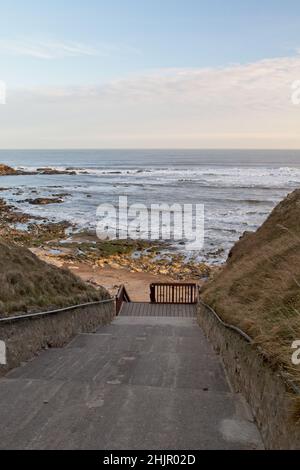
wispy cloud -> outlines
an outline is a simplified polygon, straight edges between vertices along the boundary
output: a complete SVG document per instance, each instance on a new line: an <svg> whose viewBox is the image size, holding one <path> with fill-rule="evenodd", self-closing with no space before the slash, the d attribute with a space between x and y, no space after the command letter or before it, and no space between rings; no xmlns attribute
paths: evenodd
<svg viewBox="0 0 300 470"><path fill-rule="evenodd" d="M295 56L263 60L247 64L236 64L221 68L177 69L158 70L125 79L120 79L103 85L11 90L8 98L9 106L5 106L6 118L0 129L1 139L7 146L15 145L15 134L20 136L20 146L45 146L112 147L116 146L139 147L231 147L300 148L300 136L299 129L300 107L292 104L291 98L293 81L300 80L300 54Z"/></svg>
<svg viewBox="0 0 300 470"><path fill-rule="evenodd" d="M98 56L105 57L123 52L128 53L136 53L140 52L132 47L101 43L94 46L87 45L79 42L69 41L40 41L24 39L12 40L1 39L0 42L0 54L23 56L29 56L34 58L47 60L60 59L66 57L91 56Z"/></svg>
<svg viewBox="0 0 300 470"><path fill-rule="evenodd" d="M263 60L247 64L235 64L221 68L177 69L165 69L154 71L124 79L115 80L106 84L90 86L72 86L56 88L42 88L23 91L23 95L36 96L41 100L50 98L59 100L68 99L83 99L104 100L108 103L130 103L135 105L149 103L154 106L176 105L177 108L187 106L191 109L226 110L236 109L245 110L255 110L291 108L291 86L294 80L300 80L300 55L295 56Z"/></svg>

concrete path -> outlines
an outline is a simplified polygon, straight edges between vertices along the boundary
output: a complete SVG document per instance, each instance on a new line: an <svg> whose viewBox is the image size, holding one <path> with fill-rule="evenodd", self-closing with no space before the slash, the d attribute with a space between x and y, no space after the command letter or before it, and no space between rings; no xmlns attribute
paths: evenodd
<svg viewBox="0 0 300 470"><path fill-rule="evenodd" d="M112 325L99 329L96 334L84 334L77 336L65 349L51 349L43 352L36 358L0 380L0 449L218 449L251 449L262 448L260 436L248 410L241 397L231 392L220 362L197 325L195 318L120 316Z"/></svg>

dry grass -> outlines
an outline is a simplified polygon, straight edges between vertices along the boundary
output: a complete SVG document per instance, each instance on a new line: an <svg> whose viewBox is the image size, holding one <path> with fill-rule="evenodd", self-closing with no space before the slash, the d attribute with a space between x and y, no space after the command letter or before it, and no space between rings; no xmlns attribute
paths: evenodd
<svg viewBox="0 0 300 470"><path fill-rule="evenodd" d="M81 280L68 271L51 266L40 260L27 249L5 241L0 239L0 316L5 317L13 314L39 311L42 309L51 310L49 309L73 305L79 303L103 299L108 297L108 293L103 289L97 290L81 281Z"/></svg>
<svg viewBox="0 0 300 470"><path fill-rule="evenodd" d="M267 220L256 233L247 234L235 245L224 269L211 281L204 286L202 293L203 300L214 308L222 317L226 321L238 326L250 335L266 354L273 365L282 368L300 385L300 366L294 366L291 361L292 351L291 346L293 341L300 338L300 190L296 190L277 206Z"/></svg>

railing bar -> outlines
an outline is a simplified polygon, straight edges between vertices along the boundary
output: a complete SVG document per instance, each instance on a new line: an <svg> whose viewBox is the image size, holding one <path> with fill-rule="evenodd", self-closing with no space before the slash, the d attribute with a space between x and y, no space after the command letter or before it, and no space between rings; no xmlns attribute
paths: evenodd
<svg viewBox="0 0 300 470"><path fill-rule="evenodd" d="M113 302L116 298L112 298L108 299L105 299L105 300L86 303L63 308L55 310L49 311L40 312L36 313L13 316L5 318L0 318L0 322L6 322L15 321L28 318L27 319L54 314L77 309L96 305Z"/></svg>
<svg viewBox="0 0 300 470"><path fill-rule="evenodd" d="M156 303L175 304L192 304L196 303L197 291L197 287L195 283L152 283L150 289L151 297L151 301Z"/></svg>

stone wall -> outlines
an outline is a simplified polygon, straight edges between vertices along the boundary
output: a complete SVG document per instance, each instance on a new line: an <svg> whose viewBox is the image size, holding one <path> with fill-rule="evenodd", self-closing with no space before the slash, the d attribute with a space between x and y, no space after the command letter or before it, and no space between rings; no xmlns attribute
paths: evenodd
<svg viewBox="0 0 300 470"><path fill-rule="evenodd" d="M198 316L198 322L215 348L219 353L222 359L230 381L235 391L243 394L251 408L267 449L300 449L300 424L295 421L295 396L288 388L278 371L272 369L271 365L259 352L257 348L249 343L236 332L229 329L222 325L206 307L199 305ZM299 407L299 396L297 400Z"/></svg>
<svg viewBox="0 0 300 470"><path fill-rule="evenodd" d="M75 335L82 333L94 332L99 326L108 324L112 321L115 315L115 303L113 302L101 303L44 315L31 318L20 319L2 323L0 321L0 341L4 341L6 345L6 365L0 365L0 376L8 372L9 370L18 366L23 362L30 359L42 349L50 347L57 348L61 347L68 343Z"/></svg>

